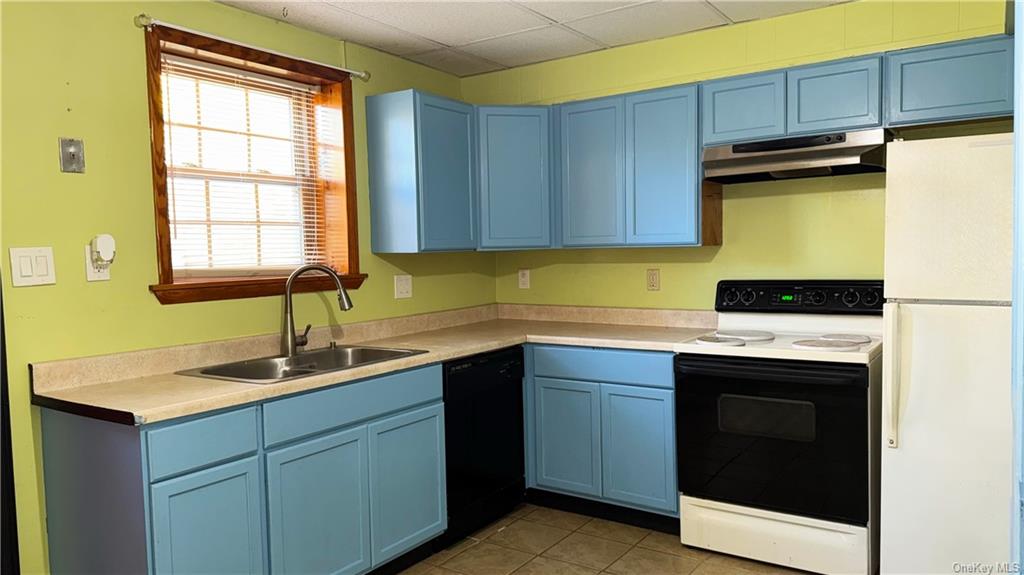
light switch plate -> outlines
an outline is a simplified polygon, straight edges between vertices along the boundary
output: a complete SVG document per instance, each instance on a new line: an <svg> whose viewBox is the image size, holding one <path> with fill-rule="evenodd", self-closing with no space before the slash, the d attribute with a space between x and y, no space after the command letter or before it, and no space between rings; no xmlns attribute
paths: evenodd
<svg viewBox="0 0 1024 575"><path fill-rule="evenodd" d="M9 248L12 286L17 287L52 284L56 283L53 251L51 247L36 247L32 248Z"/></svg>
<svg viewBox="0 0 1024 575"><path fill-rule="evenodd" d="M518 289L530 289L530 269L518 269Z"/></svg>
<svg viewBox="0 0 1024 575"><path fill-rule="evenodd" d="M86 277L87 281L110 281L110 268L109 266L103 269L99 269L94 266L92 256L92 250L91 246L87 244L85 247L85 257Z"/></svg>
<svg viewBox="0 0 1024 575"><path fill-rule="evenodd" d="M412 297L412 275L394 275L394 295L395 299L404 299Z"/></svg>
<svg viewBox="0 0 1024 575"><path fill-rule="evenodd" d="M60 138L59 141L61 171L67 173L84 173L85 169L84 146L83 140L70 138Z"/></svg>

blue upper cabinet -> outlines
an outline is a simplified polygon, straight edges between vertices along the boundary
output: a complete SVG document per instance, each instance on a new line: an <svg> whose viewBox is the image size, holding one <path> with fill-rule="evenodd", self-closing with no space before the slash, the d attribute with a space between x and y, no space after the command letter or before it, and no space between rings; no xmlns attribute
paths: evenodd
<svg viewBox="0 0 1024 575"><path fill-rule="evenodd" d="M615 97L564 104L560 111L561 167L561 201L563 246L577 246L621 245L625 243L624 117L624 97Z"/></svg>
<svg viewBox="0 0 1024 575"><path fill-rule="evenodd" d="M412 253L426 251L476 250L476 182L475 113L471 105L411 90L367 97L367 140L369 157L372 247L375 253Z"/></svg>
<svg viewBox="0 0 1024 575"><path fill-rule="evenodd" d="M633 245L696 245L699 240L699 153L697 119L697 89L695 84L629 95L625 99L626 243Z"/></svg>
<svg viewBox="0 0 1024 575"><path fill-rule="evenodd" d="M601 496L600 386L596 383L535 377L535 431L536 483L540 486L594 496Z"/></svg>
<svg viewBox="0 0 1024 575"><path fill-rule="evenodd" d="M264 572L263 494L258 457L252 457L154 484L151 491L153 566L155 574L229 573L256 574Z"/></svg>
<svg viewBox="0 0 1024 575"><path fill-rule="evenodd" d="M1013 113L1013 38L997 37L894 52L887 55L887 125L897 125L945 121L977 117L1008 115Z"/></svg>
<svg viewBox="0 0 1024 575"><path fill-rule="evenodd" d="M480 248L487 249L539 248L551 246L551 193L549 148L550 138L549 108L545 107L482 107L478 109L480 193Z"/></svg>
<svg viewBox="0 0 1024 575"><path fill-rule="evenodd" d="M266 455L271 573L328 573L334 575L347 575L368 571L371 566L367 426L358 427L274 451Z"/></svg>
<svg viewBox="0 0 1024 575"><path fill-rule="evenodd" d="M702 84L702 121L704 146L728 142L757 139L769 139L786 135L786 95L785 72L772 72L711 81Z"/></svg>
<svg viewBox="0 0 1024 575"><path fill-rule="evenodd" d="M787 73L787 134L801 134L837 130L865 128L881 125L881 56L869 57L790 69Z"/></svg>

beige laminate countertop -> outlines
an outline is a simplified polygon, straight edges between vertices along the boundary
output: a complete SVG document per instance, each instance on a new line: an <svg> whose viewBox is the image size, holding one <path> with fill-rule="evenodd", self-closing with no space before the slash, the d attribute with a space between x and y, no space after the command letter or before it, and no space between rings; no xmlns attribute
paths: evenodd
<svg viewBox="0 0 1024 575"><path fill-rule="evenodd" d="M432 331L418 332L401 336L357 343L373 346L411 348L428 352L399 359L272 384L250 384L182 375L171 373L35 393L35 404L129 423L146 424L237 406L439 362L529 342L540 343L660 351L673 351L677 344L711 331L706 328L660 327L498 319Z"/></svg>

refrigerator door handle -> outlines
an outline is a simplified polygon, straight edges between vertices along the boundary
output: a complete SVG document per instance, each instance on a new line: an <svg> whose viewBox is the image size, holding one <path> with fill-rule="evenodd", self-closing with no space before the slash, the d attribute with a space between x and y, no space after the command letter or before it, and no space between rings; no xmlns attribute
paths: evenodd
<svg viewBox="0 0 1024 575"><path fill-rule="evenodd" d="M883 349L883 413L887 415L883 421L883 432L887 447L895 449L899 447L899 435L900 363L899 350L900 346L899 303L893 302L884 304L883 319L884 326Z"/></svg>

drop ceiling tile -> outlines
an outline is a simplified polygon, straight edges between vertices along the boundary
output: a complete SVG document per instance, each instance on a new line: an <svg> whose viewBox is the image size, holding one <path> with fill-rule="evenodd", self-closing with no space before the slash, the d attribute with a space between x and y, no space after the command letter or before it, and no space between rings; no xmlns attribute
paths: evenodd
<svg viewBox="0 0 1024 575"><path fill-rule="evenodd" d="M455 50L445 48L420 54L407 56L406 58L445 72L459 76L467 76L502 69L501 65L483 60L474 56L462 53Z"/></svg>
<svg viewBox="0 0 1024 575"><path fill-rule="evenodd" d="M510 2L457 2L433 1L411 2L406 1L390 2L368 2L360 0L332 0L332 4L343 9L448 46L459 46L472 42L543 26L550 23L540 16Z"/></svg>
<svg viewBox="0 0 1024 575"><path fill-rule="evenodd" d="M565 25L607 45L615 46L655 39L729 23L705 2L664 1L641 4L571 22Z"/></svg>
<svg viewBox="0 0 1024 575"><path fill-rule="evenodd" d="M636 2L608 1L526 1L519 3L528 8L558 22L570 21L627 6Z"/></svg>
<svg viewBox="0 0 1024 575"><path fill-rule="evenodd" d="M341 10L325 2L254 2L234 0L222 2L244 10L263 15L336 38L357 43L401 56L438 49L443 46L433 42L355 14Z"/></svg>
<svg viewBox="0 0 1024 575"><path fill-rule="evenodd" d="M707 0L732 21L737 22L761 19L823 7L841 2L846 0L774 0L770 1L758 0Z"/></svg>
<svg viewBox="0 0 1024 575"><path fill-rule="evenodd" d="M460 47L460 50L509 67L524 65L583 53L601 49L602 46L564 29L554 25L544 28L513 34Z"/></svg>

